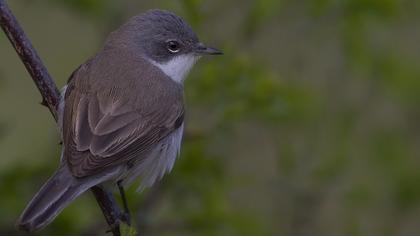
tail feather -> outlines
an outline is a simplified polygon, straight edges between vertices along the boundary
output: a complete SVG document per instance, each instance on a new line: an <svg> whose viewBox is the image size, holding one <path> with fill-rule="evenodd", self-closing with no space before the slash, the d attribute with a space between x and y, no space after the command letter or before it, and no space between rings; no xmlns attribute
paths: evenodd
<svg viewBox="0 0 420 236"><path fill-rule="evenodd" d="M29 231L35 231L44 227L54 219L68 204L82 193L97 183L86 184L73 177L66 166L63 166L57 170L53 176L46 182L35 196L30 202L18 220L17 227L22 230Z"/></svg>

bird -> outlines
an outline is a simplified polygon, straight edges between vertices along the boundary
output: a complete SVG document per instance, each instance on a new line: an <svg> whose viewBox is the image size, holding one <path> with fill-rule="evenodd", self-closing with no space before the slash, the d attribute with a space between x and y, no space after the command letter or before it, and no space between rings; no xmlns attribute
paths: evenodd
<svg viewBox="0 0 420 236"><path fill-rule="evenodd" d="M59 166L54 173L39 190L25 208L16 223L19 229L31 232L41 230L54 220L57 215L76 198L91 187L104 183L116 183L122 188L129 185L135 180L140 179L139 190L149 187L162 178L164 174L170 172L180 151L184 127L185 108L184 103L184 81L188 73L198 59L205 55L218 55L223 54L220 50L207 46L201 42L189 24L182 18L169 11L154 9L134 16L108 36L102 48L92 57L74 71L62 89L59 107L58 128L61 134L62 148Z"/></svg>

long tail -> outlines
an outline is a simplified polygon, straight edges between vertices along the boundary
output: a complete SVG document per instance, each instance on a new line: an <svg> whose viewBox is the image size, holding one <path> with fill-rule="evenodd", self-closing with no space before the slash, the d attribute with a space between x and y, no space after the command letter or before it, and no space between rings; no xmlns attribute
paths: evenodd
<svg viewBox="0 0 420 236"><path fill-rule="evenodd" d="M35 231L41 229L51 222L66 206L82 193L98 182L96 181L81 181L72 176L66 165L62 165L54 174L42 187L30 202L20 217L17 222L17 227L22 230L29 231Z"/></svg>

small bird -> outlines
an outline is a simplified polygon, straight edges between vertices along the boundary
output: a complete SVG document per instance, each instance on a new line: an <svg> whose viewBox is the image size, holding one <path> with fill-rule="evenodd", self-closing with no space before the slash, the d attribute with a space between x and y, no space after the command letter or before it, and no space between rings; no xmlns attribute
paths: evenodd
<svg viewBox="0 0 420 236"><path fill-rule="evenodd" d="M74 199L93 186L106 182L115 182L121 188L140 178L140 189L150 186L171 170L179 153L183 134L185 109L183 95L183 81L194 64L201 56L223 54L217 49L202 44L192 29L183 19L168 11L162 10L151 10L136 16L109 35L102 49L94 56L76 69L70 77L66 86L62 89L58 125L61 132L63 146L59 167L29 203L18 220L17 227L26 231L40 230L48 224Z"/></svg>

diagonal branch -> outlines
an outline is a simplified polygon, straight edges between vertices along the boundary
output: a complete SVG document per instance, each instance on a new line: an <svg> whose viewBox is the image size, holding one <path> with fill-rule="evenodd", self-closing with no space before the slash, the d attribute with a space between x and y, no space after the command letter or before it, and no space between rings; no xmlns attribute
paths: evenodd
<svg viewBox="0 0 420 236"><path fill-rule="evenodd" d="M0 0L0 24L16 51L39 90L42 96L43 100L42 104L46 105L48 107L54 118L57 122L57 106L59 102L59 92L55 84L29 40L25 34L14 16L6 4L4 0Z"/></svg>
<svg viewBox="0 0 420 236"><path fill-rule="evenodd" d="M0 25L12 44L40 92L43 100L42 104L48 107L56 122L58 119L58 114L57 109L60 97L59 91L44 65L21 27L4 0L0 0ZM107 193L101 186L94 186L91 189L104 215L107 222L110 227L114 236L120 235L120 231L118 225L121 212L112 195Z"/></svg>

